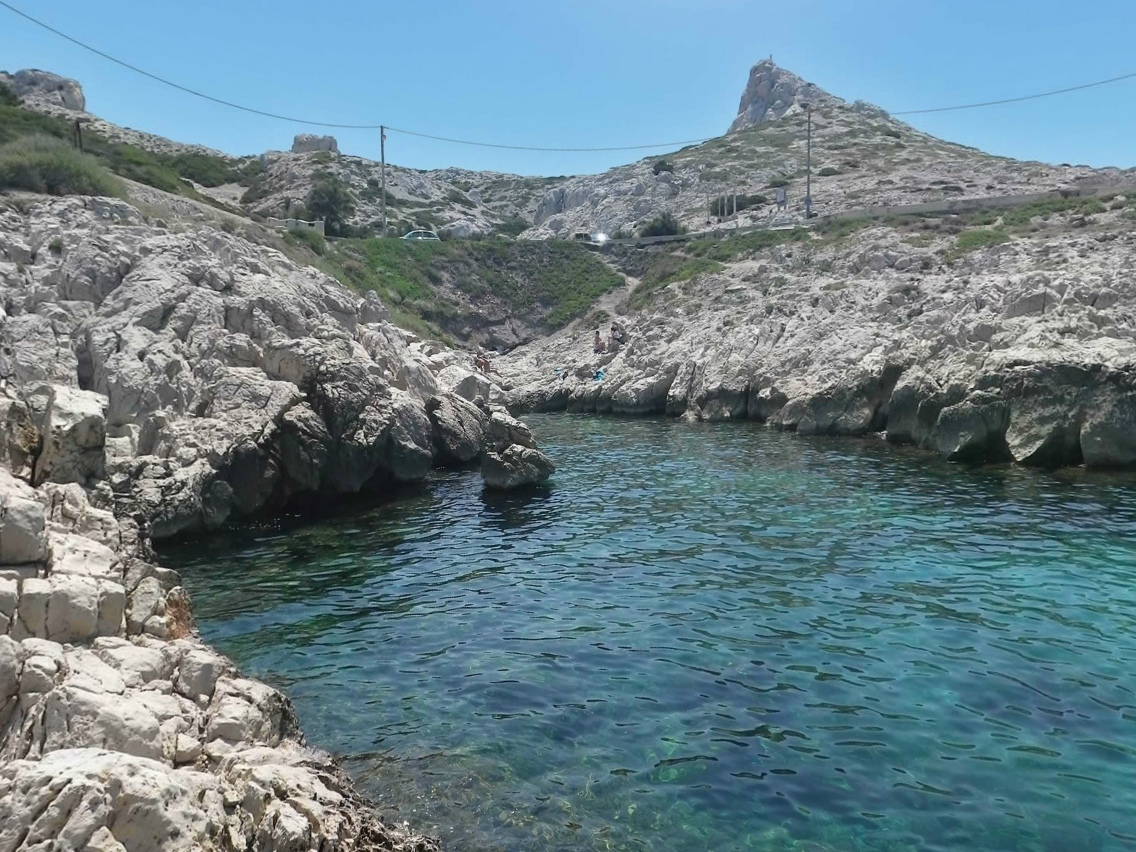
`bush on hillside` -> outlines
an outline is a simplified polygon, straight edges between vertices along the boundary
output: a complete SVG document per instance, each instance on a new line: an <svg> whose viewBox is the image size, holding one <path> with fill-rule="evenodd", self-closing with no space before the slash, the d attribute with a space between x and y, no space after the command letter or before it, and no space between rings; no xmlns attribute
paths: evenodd
<svg viewBox="0 0 1136 852"><path fill-rule="evenodd" d="M0 106L20 107L21 100L10 87L0 81Z"/></svg>
<svg viewBox="0 0 1136 852"><path fill-rule="evenodd" d="M327 244L324 236L317 231L305 228L298 228L285 231L285 240L295 245L303 245L309 248L317 255L324 255L327 249Z"/></svg>
<svg viewBox="0 0 1136 852"><path fill-rule="evenodd" d="M821 177L826 177L838 175L839 171L834 167L824 167L819 170L818 175Z"/></svg>
<svg viewBox="0 0 1136 852"><path fill-rule="evenodd" d="M640 237L670 236L685 233L686 229L680 224L672 213L666 211L661 213L641 228Z"/></svg>
<svg viewBox="0 0 1136 852"><path fill-rule="evenodd" d="M355 203L349 188L341 179L332 175L325 175L316 182L309 193L306 205L309 217L325 219L325 233L333 236L346 234L348 221L355 213Z"/></svg>
<svg viewBox="0 0 1136 852"><path fill-rule="evenodd" d="M664 159L656 162L653 167L653 173L656 175L666 172L673 173L674 169L673 165L668 161Z"/></svg>
<svg viewBox="0 0 1136 852"><path fill-rule="evenodd" d="M50 136L35 135L23 137L0 146L0 188L17 189L54 195L72 194L102 196L122 196L124 191L122 184L102 167L93 157L80 153L65 142Z"/></svg>

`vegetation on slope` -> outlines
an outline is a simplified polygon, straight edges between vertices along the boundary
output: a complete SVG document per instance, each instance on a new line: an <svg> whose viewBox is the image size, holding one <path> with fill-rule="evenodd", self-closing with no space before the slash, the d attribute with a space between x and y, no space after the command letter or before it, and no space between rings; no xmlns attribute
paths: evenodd
<svg viewBox="0 0 1136 852"><path fill-rule="evenodd" d="M86 154L117 175L169 192L205 200L185 180L190 180L208 187L230 182L248 182L248 176L229 159L200 152L184 152L176 154L162 154L148 151L132 145L112 142L90 128L82 130L83 149ZM18 97L0 83L0 144L10 143L23 137L35 135L52 137L68 146L72 145L73 126L66 120L33 112L22 107Z"/></svg>
<svg viewBox="0 0 1136 852"><path fill-rule="evenodd" d="M54 195L76 194L99 196L121 196L125 194L123 184L108 172L95 158L83 154L55 137L38 134L19 137L0 146L0 188L21 190Z"/></svg>
<svg viewBox="0 0 1136 852"><path fill-rule="evenodd" d="M587 311L600 296L624 285L624 279L584 247L570 242L509 241L501 238L436 242L370 238L338 240L322 259L323 269L361 293L373 288L404 321L414 316L445 331L460 311L459 300L480 308L494 300L525 321L550 329L560 328Z"/></svg>

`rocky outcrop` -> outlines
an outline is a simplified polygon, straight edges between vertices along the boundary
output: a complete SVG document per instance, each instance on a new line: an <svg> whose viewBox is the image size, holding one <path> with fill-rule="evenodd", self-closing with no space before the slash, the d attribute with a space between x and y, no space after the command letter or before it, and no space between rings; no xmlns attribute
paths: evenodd
<svg viewBox="0 0 1136 852"><path fill-rule="evenodd" d="M294 153L328 152L338 154L339 150L336 139L331 136L321 136L309 134L298 134L294 138L291 150Z"/></svg>
<svg viewBox="0 0 1136 852"><path fill-rule="evenodd" d="M847 435L883 434L893 443L915 444L957 461L1006 461L1045 466L1127 467L1136 463L1136 293L1128 271L1136 266L1136 241L1119 204L1095 216L1092 226L1051 216L1038 234L954 258L954 233L933 219L912 234L880 225L835 240L823 234L740 256L718 270L657 291L646 308L623 317L630 341L615 354L594 355L591 329L575 328L519 349L500 361L510 410L672 415L707 421L747 418L804 434Z"/></svg>
<svg viewBox="0 0 1136 852"><path fill-rule="evenodd" d="M799 108L808 103L817 106L843 102L794 74L777 66L771 58L757 62L752 68L739 105L738 113L727 133L732 133L780 118L795 107Z"/></svg>
<svg viewBox="0 0 1136 852"><path fill-rule="evenodd" d="M24 69L10 75L0 72L0 83L4 83L18 96L33 105L61 107L70 111L84 112L87 107L82 87L77 81L48 72L36 69Z"/></svg>
<svg viewBox="0 0 1136 852"><path fill-rule="evenodd" d="M555 465L537 446L530 430L503 409L490 410L487 428L490 446L483 456L481 467L482 478L489 489L508 490L544 483L555 471Z"/></svg>
<svg viewBox="0 0 1136 852"><path fill-rule="evenodd" d="M0 328L0 379L7 383L0 412L2 452L14 470L27 469L31 483L76 483L98 491L100 503L137 520L155 539L217 526L232 519L273 511L305 493L343 494L422 479L434 465L476 460L484 450L484 415L465 400L440 388L437 374L462 370L453 360L430 358L429 347L389 323L389 314L373 292L361 299L317 271L298 267L280 254L215 230L175 233L147 226L133 207L118 201L73 198L0 209L0 248L10 260L0 263L0 299L8 316Z"/></svg>

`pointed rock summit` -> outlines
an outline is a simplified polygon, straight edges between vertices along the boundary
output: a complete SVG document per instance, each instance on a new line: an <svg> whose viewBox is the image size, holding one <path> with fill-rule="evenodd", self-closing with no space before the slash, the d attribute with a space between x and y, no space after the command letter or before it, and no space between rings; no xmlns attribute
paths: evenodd
<svg viewBox="0 0 1136 852"><path fill-rule="evenodd" d="M752 67L746 87L741 98L738 114L727 132L732 133L781 117L796 105L811 101L814 105L841 101L812 83L807 82L791 72L779 67L769 58L759 62Z"/></svg>

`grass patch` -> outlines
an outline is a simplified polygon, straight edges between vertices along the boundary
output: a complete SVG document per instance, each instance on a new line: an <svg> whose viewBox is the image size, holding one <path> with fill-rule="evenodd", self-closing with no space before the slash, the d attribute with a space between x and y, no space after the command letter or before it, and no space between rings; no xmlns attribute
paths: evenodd
<svg viewBox="0 0 1136 852"><path fill-rule="evenodd" d="M0 188L23 190L54 195L72 194L121 197L125 195L124 187L93 157L83 154L59 139L44 135L30 135L0 145Z"/></svg>
<svg viewBox="0 0 1136 852"><path fill-rule="evenodd" d="M446 291L457 291L473 304L490 297L501 301L513 314L555 330L585 313L600 296L624 285L624 279L583 246L567 241L512 241L500 238L433 242L370 238L338 241L321 260L323 269L360 293L372 288L394 306L425 321L435 322L443 331L457 310L445 298Z"/></svg>
<svg viewBox="0 0 1136 852"><path fill-rule="evenodd" d="M317 231L305 228L285 230L284 238L290 245L305 246L316 254L322 256L327 252L327 243L323 235Z"/></svg>
<svg viewBox="0 0 1136 852"><path fill-rule="evenodd" d="M724 266L719 261L704 257L689 257L678 254L660 252L652 256L638 286L632 293L628 300L628 306L637 309L647 306L654 298L658 291L673 283L692 280L702 275L720 272Z"/></svg>
<svg viewBox="0 0 1136 852"><path fill-rule="evenodd" d="M954 247L948 251L947 256L948 260L954 260L974 251L1006 243L1010 238L1004 231L992 229L972 229L960 233L956 238Z"/></svg>
<svg viewBox="0 0 1136 852"><path fill-rule="evenodd" d="M802 228L758 231L725 238L718 240L707 238L693 240L687 243L685 251L690 255L722 263L729 262L752 255L767 248L788 243L810 241L809 230Z"/></svg>

